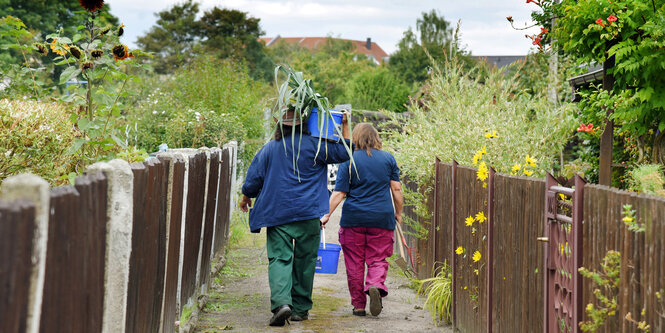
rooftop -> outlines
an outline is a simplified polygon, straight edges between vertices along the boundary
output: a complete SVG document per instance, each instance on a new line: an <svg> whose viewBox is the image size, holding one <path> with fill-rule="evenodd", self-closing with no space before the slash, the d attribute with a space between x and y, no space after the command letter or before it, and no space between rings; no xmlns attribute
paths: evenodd
<svg viewBox="0 0 665 333"><path fill-rule="evenodd" d="M332 37L282 37L278 35L275 37L263 37L258 39L264 42L267 47L269 47L280 41L284 41L290 43L299 45L310 50L315 50L324 45L327 39ZM343 39L337 38L332 39L347 41L351 42L356 48L356 52L359 54L365 54L376 63L379 64L388 59L388 54L376 43L371 41L371 37L364 41Z"/></svg>

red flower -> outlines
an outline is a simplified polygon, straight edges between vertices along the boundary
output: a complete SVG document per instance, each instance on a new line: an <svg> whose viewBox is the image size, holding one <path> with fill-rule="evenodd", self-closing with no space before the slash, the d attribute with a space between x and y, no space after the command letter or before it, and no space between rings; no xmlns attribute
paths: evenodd
<svg viewBox="0 0 665 333"><path fill-rule="evenodd" d="M594 133L595 133L596 129L593 128L593 124L591 123L590 122L587 126L583 123L581 123L577 130L577 132Z"/></svg>
<svg viewBox="0 0 665 333"><path fill-rule="evenodd" d="M533 40L532 44L535 45L542 46L541 44L541 40L543 40L539 37L537 37Z"/></svg>
<svg viewBox="0 0 665 333"><path fill-rule="evenodd" d="M599 18L594 22L596 23L604 27L605 27L605 26L602 19L600 18Z"/></svg>
<svg viewBox="0 0 665 333"><path fill-rule="evenodd" d="M607 21L611 23L617 21L618 18L615 16L611 15L607 17Z"/></svg>
<svg viewBox="0 0 665 333"><path fill-rule="evenodd" d="M544 28L541 28L541 31L539 35L545 34L548 33L548 29Z"/></svg>

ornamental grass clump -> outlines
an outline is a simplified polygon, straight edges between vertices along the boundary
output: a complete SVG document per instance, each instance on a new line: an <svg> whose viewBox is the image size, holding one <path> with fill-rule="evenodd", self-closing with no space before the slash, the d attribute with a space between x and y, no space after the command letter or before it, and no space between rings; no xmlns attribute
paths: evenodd
<svg viewBox="0 0 665 333"><path fill-rule="evenodd" d="M451 324L452 292L452 277L451 268L445 262L437 268L436 268L432 278L425 279L416 281L419 286L417 293L425 296L425 306L432 319L438 324L444 323Z"/></svg>

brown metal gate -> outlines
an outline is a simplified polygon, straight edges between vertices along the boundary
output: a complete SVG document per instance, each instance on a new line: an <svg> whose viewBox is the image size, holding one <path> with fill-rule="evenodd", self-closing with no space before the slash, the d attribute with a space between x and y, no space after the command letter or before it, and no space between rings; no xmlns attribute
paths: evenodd
<svg viewBox="0 0 665 333"><path fill-rule="evenodd" d="M544 329L545 333L564 332L579 332L578 324L582 319L582 279L578 271L582 264L582 225L584 186L586 182L580 176L575 176L574 183L574 189L560 186L554 177L548 173L547 178L546 195L545 236L538 239L548 243L544 252L546 269L545 280L545 306L544 310L545 322Z"/></svg>

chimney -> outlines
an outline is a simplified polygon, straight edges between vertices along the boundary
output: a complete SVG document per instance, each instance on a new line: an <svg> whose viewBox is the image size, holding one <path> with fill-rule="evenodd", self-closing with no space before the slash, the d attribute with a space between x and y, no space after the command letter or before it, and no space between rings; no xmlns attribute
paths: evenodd
<svg viewBox="0 0 665 333"><path fill-rule="evenodd" d="M366 47L369 51L371 48L371 38L367 38Z"/></svg>

